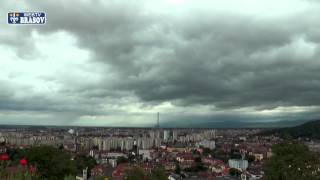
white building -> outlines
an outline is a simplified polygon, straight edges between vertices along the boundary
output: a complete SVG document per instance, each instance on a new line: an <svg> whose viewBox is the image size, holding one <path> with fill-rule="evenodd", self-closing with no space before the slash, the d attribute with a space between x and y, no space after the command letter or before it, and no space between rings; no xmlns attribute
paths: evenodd
<svg viewBox="0 0 320 180"><path fill-rule="evenodd" d="M247 169L248 167L248 162L247 160L237 159L229 159L228 162L230 168L234 168L242 170L242 171Z"/></svg>
<svg viewBox="0 0 320 180"><path fill-rule="evenodd" d="M152 159L151 155L151 151L149 150L145 150L139 149L138 154L141 155L142 155L143 160L151 160Z"/></svg>
<svg viewBox="0 0 320 180"><path fill-rule="evenodd" d="M163 138L165 141L169 140L170 136L170 131L168 130L164 130L163 133L164 134Z"/></svg>
<svg viewBox="0 0 320 180"><path fill-rule="evenodd" d="M173 140L177 140L178 138L178 131L174 130L172 133L172 138Z"/></svg>
<svg viewBox="0 0 320 180"><path fill-rule="evenodd" d="M128 138L122 138L121 141L121 146L120 144L121 150L131 150L133 149L134 139L130 137L126 137Z"/></svg>
<svg viewBox="0 0 320 180"><path fill-rule="evenodd" d="M211 149L215 149L215 141L211 140L204 140L200 141L197 145L198 147L202 146L202 147Z"/></svg>
<svg viewBox="0 0 320 180"><path fill-rule="evenodd" d="M114 168L117 167L117 159L108 159L108 163Z"/></svg>

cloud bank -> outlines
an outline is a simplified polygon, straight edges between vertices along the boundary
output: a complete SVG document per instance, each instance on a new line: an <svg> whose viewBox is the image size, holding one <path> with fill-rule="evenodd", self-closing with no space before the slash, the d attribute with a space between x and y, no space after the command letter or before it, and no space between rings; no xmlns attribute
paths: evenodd
<svg viewBox="0 0 320 180"><path fill-rule="evenodd" d="M266 122L316 118L320 106L320 59L320 4L315 1L298 0L266 1L245 0L236 2L229 0L194 1L188 0L138 1L134 3L127 1L40 1L31 0L18 3L6 0L0 8L2 16L11 11L45 11L47 15L47 24L43 26L27 26L7 25L4 17L0 22L0 123L7 124L77 125L112 126L154 126L157 112L161 112L161 119L164 124L168 124L197 126L198 122L205 126L214 122Z"/></svg>

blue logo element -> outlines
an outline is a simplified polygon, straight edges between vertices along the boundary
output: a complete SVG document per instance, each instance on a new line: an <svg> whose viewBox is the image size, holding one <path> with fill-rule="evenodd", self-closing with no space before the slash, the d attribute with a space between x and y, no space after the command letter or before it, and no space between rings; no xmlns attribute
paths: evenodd
<svg viewBox="0 0 320 180"><path fill-rule="evenodd" d="M8 24L45 24L46 22L46 14L43 12L9 12L8 15Z"/></svg>

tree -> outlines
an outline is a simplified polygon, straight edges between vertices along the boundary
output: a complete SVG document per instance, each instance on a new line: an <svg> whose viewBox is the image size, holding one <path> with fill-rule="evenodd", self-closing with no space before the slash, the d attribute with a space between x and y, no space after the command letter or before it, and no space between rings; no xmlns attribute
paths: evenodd
<svg viewBox="0 0 320 180"><path fill-rule="evenodd" d="M118 156L120 157L117 157L117 164L126 163L128 162L128 159L122 156Z"/></svg>
<svg viewBox="0 0 320 180"><path fill-rule="evenodd" d="M212 154L212 150L209 148L203 148L203 154L204 156L208 156L208 155Z"/></svg>
<svg viewBox="0 0 320 180"><path fill-rule="evenodd" d="M104 177L102 176L96 176L92 179L95 180L104 180Z"/></svg>
<svg viewBox="0 0 320 180"><path fill-rule="evenodd" d="M320 167L319 157L312 153L308 149L305 145L298 142L290 142L286 142L272 146L273 156L267 160L264 167L265 173L265 179L270 180L276 179L285 180L298 180L303 179L314 180L319 179L320 174L318 170Z"/></svg>
<svg viewBox="0 0 320 180"><path fill-rule="evenodd" d="M7 151L7 152L9 156L12 161L12 164L17 165L19 164L20 159L24 158L25 156L26 158L27 152L29 150L23 149L10 149L10 147Z"/></svg>
<svg viewBox="0 0 320 180"><path fill-rule="evenodd" d="M196 166L192 167L192 171L196 171L195 172L206 170L206 166L205 168L204 165L202 161L201 157L196 157L195 160L195 165Z"/></svg>
<svg viewBox="0 0 320 180"><path fill-rule="evenodd" d="M77 170L78 175L79 173L81 174L83 170L83 169L88 168L88 172L90 172L93 167L97 164L95 159L89 156L90 157L83 155L78 155L80 156L76 156L75 159Z"/></svg>
<svg viewBox="0 0 320 180"><path fill-rule="evenodd" d="M197 163L201 163L202 161L201 157L195 157L195 160L193 160Z"/></svg>
<svg viewBox="0 0 320 180"><path fill-rule="evenodd" d="M65 175L64 180L75 180L76 179L75 176L69 175L67 176L66 177Z"/></svg>
<svg viewBox="0 0 320 180"><path fill-rule="evenodd" d="M42 179L51 180L74 179L77 173L82 173L82 170L87 167L89 171L97 164L94 158L85 156L76 156L74 161L71 159L71 155L62 149L49 146L40 146L38 147L32 147L29 149L8 149L8 153L12 161L10 161L10 165L19 167L21 168L17 174L11 174L7 173L4 167L0 167L0 179L14 179L21 179L27 180L31 178L34 180ZM23 157L28 162L25 167L20 167L19 162ZM31 166L34 171L30 172Z"/></svg>
<svg viewBox="0 0 320 180"><path fill-rule="evenodd" d="M145 172L142 168L138 167L134 167L126 171L126 174L124 179L129 180L167 180L167 176L166 176L164 168L161 166L159 167L157 167L150 172L152 173L149 173Z"/></svg>
<svg viewBox="0 0 320 180"><path fill-rule="evenodd" d="M167 177L165 173L165 169L162 167L159 167L155 168L153 171L152 169L151 178L153 180L167 180Z"/></svg>
<svg viewBox="0 0 320 180"><path fill-rule="evenodd" d="M29 172L28 174L28 171L24 171L23 170L19 171L20 172L14 174L10 174L6 177L8 177L8 179L12 180L10 179L17 180L40 180L40 178L36 176L32 176ZM3 176L0 177L3 178Z"/></svg>
<svg viewBox="0 0 320 180"><path fill-rule="evenodd" d="M239 150L237 149L231 149L231 151L229 155L230 158L233 159L241 159L242 157L242 156Z"/></svg>
<svg viewBox="0 0 320 180"><path fill-rule="evenodd" d="M133 168L127 170L125 178L127 180L145 180L149 179L147 174L146 174L142 168L137 167L133 167Z"/></svg>
<svg viewBox="0 0 320 180"><path fill-rule="evenodd" d="M255 156L251 155L247 155L247 159L250 164L252 162L255 161Z"/></svg>
<svg viewBox="0 0 320 180"><path fill-rule="evenodd" d="M65 152L59 149L48 146L42 146L38 147L33 147L29 149L26 155L27 158L29 162L29 164L34 164L37 168L37 172L42 179L53 180L59 180L64 179L65 176L72 175L76 176L76 166L75 161L71 161L71 156Z"/></svg>
<svg viewBox="0 0 320 180"><path fill-rule="evenodd" d="M178 162L177 161L175 168L175 172L176 174L180 174L181 172L181 168Z"/></svg>
<svg viewBox="0 0 320 180"><path fill-rule="evenodd" d="M232 176L237 176L237 177L241 175L241 171L235 168L230 168L229 170L229 174Z"/></svg>

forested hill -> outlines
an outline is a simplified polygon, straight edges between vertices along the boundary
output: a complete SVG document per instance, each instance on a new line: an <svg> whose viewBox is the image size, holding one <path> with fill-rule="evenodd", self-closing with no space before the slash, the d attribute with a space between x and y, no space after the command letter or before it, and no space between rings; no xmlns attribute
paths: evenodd
<svg viewBox="0 0 320 180"><path fill-rule="evenodd" d="M263 131L261 135L269 135L274 134L283 137L287 137L298 138L300 137L305 138L320 139L320 120L313 120L315 121L310 121L298 126L293 127L276 129L270 130L264 132Z"/></svg>

